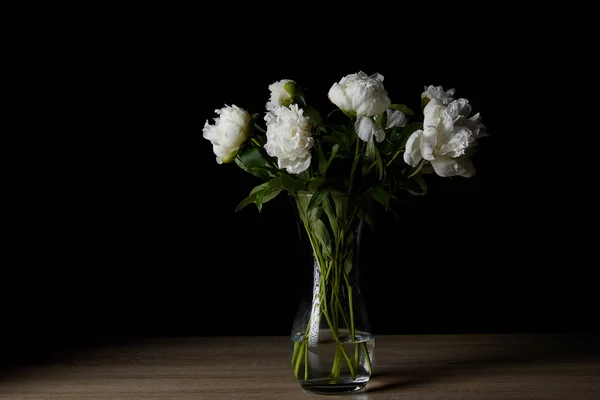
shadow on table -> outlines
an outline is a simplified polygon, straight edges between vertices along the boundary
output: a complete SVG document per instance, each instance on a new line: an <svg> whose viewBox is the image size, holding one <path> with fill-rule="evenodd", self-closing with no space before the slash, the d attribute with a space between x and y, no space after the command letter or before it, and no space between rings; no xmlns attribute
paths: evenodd
<svg viewBox="0 0 600 400"><path fill-rule="evenodd" d="M600 359L600 337L596 335L567 335L559 336L551 335L544 338L541 342L531 337L524 337L520 340L509 343L503 348L493 348L493 354L473 354L473 349L465 348L468 353L463 356L458 353L453 359L433 360L424 361L418 365L408 367L400 362L396 366L391 366L373 374L367 393L391 390L397 388L408 388L461 376L473 376L486 373L488 369L500 366L510 366L522 364L547 364L569 362L593 361Z"/></svg>
<svg viewBox="0 0 600 400"><path fill-rule="evenodd" d="M68 364L77 354L87 349L96 348L105 346L124 345L128 345L134 343L136 339L132 337L89 337L79 338L66 335L60 336L52 336L46 335L38 337L4 337L0 343L0 351L1 355L0 364L0 381L8 379L18 370L32 366L40 366L50 364Z"/></svg>

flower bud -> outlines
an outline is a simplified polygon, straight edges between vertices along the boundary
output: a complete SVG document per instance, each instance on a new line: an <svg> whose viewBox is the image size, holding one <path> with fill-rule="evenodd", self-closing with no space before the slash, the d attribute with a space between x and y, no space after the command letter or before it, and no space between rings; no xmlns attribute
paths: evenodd
<svg viewBox="0 0 600 400"><path fill-rule="evenodd" d="M273 83L269 86L270 93L270 97L269 102L266 103L266 110L271 111L275 108L283 105L288 106L293 103L293 97L295 93L296 87L296 83L293 81L288 79L284 79Z"/></svg>

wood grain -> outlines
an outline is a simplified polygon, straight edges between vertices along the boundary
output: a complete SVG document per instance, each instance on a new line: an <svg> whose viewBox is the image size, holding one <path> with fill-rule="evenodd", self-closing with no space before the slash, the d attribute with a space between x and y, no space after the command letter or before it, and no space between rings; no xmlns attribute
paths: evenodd
<svg viewBox="0 0 600 400"><path fill-rule="evenodd" d="M304 392L293 378L289 362L291 343L288 337L213 337L158 339L145 339L131 344L105 346L87 349L66 359L39 365L30 365L12 371L0 380L0 399L58 400L204 400L239 399L258 400L315 399L319 397L355 399L559 399L563 400L600 399L600 343L596 337L560 335L487 335L418 335L380 336L376 338L374 375L365 393L345 396L320 396Z"/></svg>

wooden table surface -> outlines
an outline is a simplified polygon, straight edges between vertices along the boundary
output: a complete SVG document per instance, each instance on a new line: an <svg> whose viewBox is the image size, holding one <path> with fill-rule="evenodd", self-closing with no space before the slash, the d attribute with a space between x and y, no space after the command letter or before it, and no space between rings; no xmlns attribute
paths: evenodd
<svg viewBox="0 0 600 400"><path fill-rule="evenodd" d="M60 360L39 365L28 365L4 373L0 381L0 399L107 400L167 399L172 400L215 400L226 399L271 400L331 398L362 399L559 399L563 400L600 399L600 343L597 337L569 335L482 335L405 335L376 337L374 373L365 393L342 396L326 396L311 394L301 389L292 374L290 364L290 339L286 337L211 337L159 339L146 339L131 343L88 348Z"/></svg>

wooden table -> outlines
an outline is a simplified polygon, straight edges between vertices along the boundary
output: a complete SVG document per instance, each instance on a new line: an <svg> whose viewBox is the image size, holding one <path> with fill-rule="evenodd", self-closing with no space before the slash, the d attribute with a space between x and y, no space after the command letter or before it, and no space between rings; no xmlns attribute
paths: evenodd
<svg viewBox="0 0 600 400"><path fill-rule="evenodd" d="M10 371L0 381L0 399L121 400L156 399L183 400L215 400L226 399L271 400L331 398L362 399L559 399L563 400L600 399L600 342L597 337L568 335L482 335L405 335L376 337L374 374L366 392L347 396L321 396L304 392L293 378L290 367L290 340L286 337L217 337L143 339L132 343L89 348L67 358L42 365L31 365Z"/></svg>

